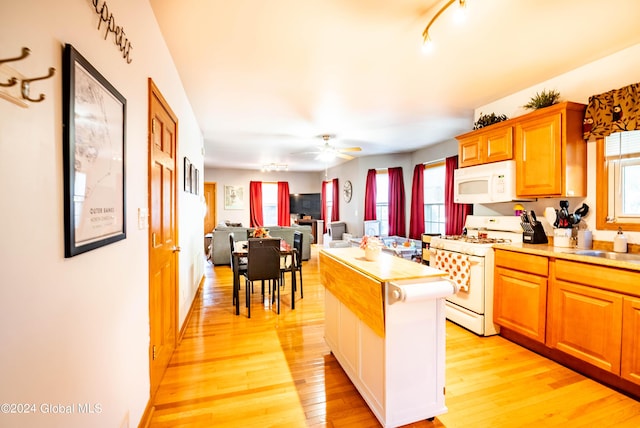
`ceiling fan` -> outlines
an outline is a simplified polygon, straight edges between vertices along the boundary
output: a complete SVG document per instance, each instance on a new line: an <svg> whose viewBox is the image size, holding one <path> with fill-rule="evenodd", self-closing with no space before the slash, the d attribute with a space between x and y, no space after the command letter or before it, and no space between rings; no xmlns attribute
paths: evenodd
<svg viewBox="0 0 640 428"><path fill-rule="evenodd" d="M361 151L361 147L349 147L343 148L337 147L329 143L329 139L335 138L335 135L325 134L318 136L323 139L324 143L320 146L318 146L316 151L302 152L303 153L316 154L316 160L325 161L325 162L330 161L338 157L343 159L350 160L355 157L345 153L346 152L354 152Z"/></svg>

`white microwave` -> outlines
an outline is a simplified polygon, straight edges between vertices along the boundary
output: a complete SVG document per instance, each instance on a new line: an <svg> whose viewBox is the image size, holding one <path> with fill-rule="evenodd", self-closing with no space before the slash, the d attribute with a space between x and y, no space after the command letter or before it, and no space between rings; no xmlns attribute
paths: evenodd
<svg viewBox="0 0 640 428"><path fill-rule="evenodd" d="M516 179L515 160L503 161L456 169L454 172L454 202L459 203L488 203L505 202L517 200L515 185Z"/></svg>

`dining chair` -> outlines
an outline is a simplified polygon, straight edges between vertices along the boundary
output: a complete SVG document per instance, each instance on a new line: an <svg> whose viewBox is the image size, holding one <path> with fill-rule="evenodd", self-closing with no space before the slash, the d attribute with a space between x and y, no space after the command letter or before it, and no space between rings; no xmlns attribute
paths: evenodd
<svg viewBox="0 0 640 428"><path fill-rule="evenodd" d="M249 291L250 286L252 287L254 281L269 281L271 298L270 298L272 305L275 301L277 305L277 313L280 314L280 238L248 238L247 270L243 274L245 278L245 282L246 302L248 318L251 318L251 294Z"/></svg>
<svg viewBox="0 0 640 428"><path fill-rule="evenodd" d="M234 262L235 258L233 254L235 247L235 237L232 231L229 235L230 259L230 266L233 273L234 271ZM245 274L247 267L247 257L238 257L238 264L237 268L240 275ZM236 300L239 295L239 280L236 285L236 278L234 275L234 284L233 301L233 305L237 304Z"/></svg>
<svg viewBox="0 0 640 428"><path fill-rule="evenodd" d="M303 237L303 233L299 231L294 231L293 240L293 247L295 251L293 252L291 257L287 257L286 263L281 268L281 282L284 284L285 275L284 274L293 270L294 274L298 273L299 277L299 285L301 293L301 298L303 298L302 269L302 257ZM296 289L292 289L292 299L295 299L295 293L297 290L297 285L295 283Z"/></svg>

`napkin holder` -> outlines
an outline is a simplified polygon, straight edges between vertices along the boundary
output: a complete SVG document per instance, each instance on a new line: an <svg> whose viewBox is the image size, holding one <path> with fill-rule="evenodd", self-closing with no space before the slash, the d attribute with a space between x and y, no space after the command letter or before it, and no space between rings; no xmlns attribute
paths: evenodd
<svg viewBox="0 0 640 428"><path fill-rule="evenodd" d="M547 236L540 221L533 223L521 223L523 230L523 243L530 244L544 244L548 243Z"/></svg>

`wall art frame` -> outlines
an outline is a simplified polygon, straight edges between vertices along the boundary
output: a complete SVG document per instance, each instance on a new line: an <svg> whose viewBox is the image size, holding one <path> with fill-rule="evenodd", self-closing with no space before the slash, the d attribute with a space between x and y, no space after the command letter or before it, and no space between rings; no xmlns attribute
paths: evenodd
<svg viewBox="0 0 640 428"><path fill-rule="evenodd" d="M190 160L186 157L184 157L184 192L191 193L192 183L191 169L192 167Z"/></svg>
<svg viewBox="0 0 640 428"><path fill-rule="evenodd" d="M65 258L71 257L126 239L126 170L125 166L126 130L126 100L105 77L101 74L70 44L66 44L63 53L63 149Z"/></svg>
<svg viewBox="0 0 640 428"><path fill-rule="evenodd" d="M224 188L224 206L225 210L240 210L244 209L244 190L243 186L225 185Z"/></svg>

